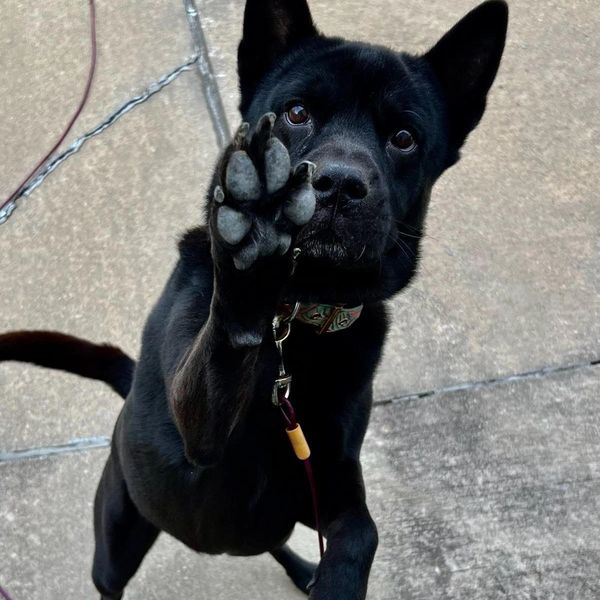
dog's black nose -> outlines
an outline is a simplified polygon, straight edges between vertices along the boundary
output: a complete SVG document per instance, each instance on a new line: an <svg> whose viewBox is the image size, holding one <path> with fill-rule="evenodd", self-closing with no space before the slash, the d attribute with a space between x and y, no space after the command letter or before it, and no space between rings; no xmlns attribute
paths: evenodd
<svg viewBox="0 0 600 600"><path fill-rule="evenodd" d="M318 171L313 181L313 187L318 193L319 200L339 201L346 202L356 201L364 199L368 193L368 186L363 177L361 171L354 167L349 165L339 164L329 164Z"/></svg>

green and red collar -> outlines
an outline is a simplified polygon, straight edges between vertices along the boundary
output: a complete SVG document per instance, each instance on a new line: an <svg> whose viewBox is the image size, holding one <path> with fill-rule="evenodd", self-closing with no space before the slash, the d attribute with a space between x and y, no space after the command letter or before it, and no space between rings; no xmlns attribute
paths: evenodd
<svg viewBox="0 0 600 600"><path fill-rule="evenodd" d="M299 303L294 307L285 304L285 310L291 317L303 323L311 325L318 328L317 334L338 332L349 328L360 316L363 308L362 304L351 308L341 304L334 305L318 303Z"/></svg>

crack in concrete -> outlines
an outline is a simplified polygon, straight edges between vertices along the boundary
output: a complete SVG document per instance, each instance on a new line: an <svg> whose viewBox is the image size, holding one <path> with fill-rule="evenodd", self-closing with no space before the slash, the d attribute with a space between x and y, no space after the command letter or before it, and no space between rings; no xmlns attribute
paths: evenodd
<svg viewBox="0 0 600 600"><path fill-rule="evenodd" d="M4 452L0 452L0 464L4 463L15 462L37 458L45 458L62 454L68 454L86 451L93 449L105 448L110 446L110 438L105 436L97 436L99 437L81 438L74 439L66 443L42 447L11 451Z"/></svg>
<svg viewBox="0 0 600 600"><path fill-rule="evenodd" d="M184 5L194 46L194 51L198 58L197 65L202 84L202 88L207 107L219 148L222 149L229 143L231 136L227 119L219 89L211 62L207 42L202 27L198 10L194 0L183 0Z"/></svg>
<svg viewBox="0 0 600 600"><path fill-rule="evenodd" d="M541 379L552 374L570 372L587 368L600 366L600 359L586 362L552 367L546 367L530 371L472 382L465 383L427 391L403 395L374 402L374 407L397 404L403 401L425 398L460 391L467 391L500 385L517 381L524 381L534 379ZM47 458L56 455L69 454L110 447L110 438L106 436L85 438L78 438L62 444L11 451L0 451L0 464L16 462L26 460Z"/></svg>
<svg viewBox="0 0 600 600"><path fill-rule="evenodd" d="M156 81L149 84L143 92L122 104L119 108L93 129L78 138L64 151L48 160L21 190L14 200L0 211L0 225L6 222L19 205L21 200L31 195L44 181L48 176L66 160L81 149L85 142L101 133L138 105L145 102L172 82L183 72L188 70L196 64L201 78L203 92L219 148L224 148L231 136L217 81L211 64L208 46L201 24L198 10L194 0L183 0L195 51L193 57Z"/></svg>
<svg viewBox="0 0 600 600"><path fill-rule="evenodd" d="M16 201L27 197L44 182L46 178L71 156L79 151L87 141L103 132L126 114L155 95L171 83L185 71L190 70L195 63L199 61L199 56L195 55L184 63L148 85L144 91L125 102L98 125L72 142L63 152L50 159L24 187L12 203L3 211L7 214L0 214L0 225L5 222L17 206Z"/></svg>
<svg viewBox="0 0 600 600"><path fill-rule="evenodd" d="M426 390L421 392L409 393L373 402L374 406L380 406L394 404L407 401L463 391L468 391L501 385L518 381L524 381L534 379L540 379L552 374L574 371L592 367L600 366L600 359L596 359L586 362L556 366L549 366L534 370L508 375L495 377L453 385L431 390Z"/></svg>

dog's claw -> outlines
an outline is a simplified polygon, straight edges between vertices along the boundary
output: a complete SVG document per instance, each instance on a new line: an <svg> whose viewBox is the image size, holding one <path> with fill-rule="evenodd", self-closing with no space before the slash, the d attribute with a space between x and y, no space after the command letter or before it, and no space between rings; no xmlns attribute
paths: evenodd
<svg viewBox="0 0 600 600"><path fill-rule="evenodd" d="M273 113L265 113L260 119L257 125L256 130L252 137L250 144L253 155L259 155L265 152L265 148L271 137L274 124L277 116Z"/></svg>
<svg viewBox="0 0 600 600"><path fill-rule="evenodd" d="M280 255L282 256L286 254L290 248L292 239L290 234L286 233L280 234L279 242L277 250Z"/></svg>
<svg viewBox="0 0 600 600"><path fill-rule="evenodd" d="M237 150L231 156L226 171L226 186L229 192L233 195L235 199L242 201L249 201L258 199L261 194L261 186L257 172L251 159L245 151Z"/></svg>
<svg viewBox="0 0 600 600"><path fill-rule="evenodd" d="M276 115L271 112L263 115L260 119L257 125L256 132L254 136L258 141L262 141L263 145L270 136L276 120Z"/></svg>
<svg viewBox="0 0 600 600"><path fill-rule="evenodd" d="M269 126L269 130L272 129L276 121L277 115L273 112L268 112L261 117L261 121L259 123L259 128L260 130L262 124L262 126L267 126L266 123L268 120Z"/></svg>
<svg viewBox="0 0 600 600"><path fill-rule="evenodd" d="M317 167L316 164L310 161L303 161L298 164L294 170L293 176L298 182L302 181L311 182Z"/></svg>
<svg viewBox="0 0 600 600"><path fill-rule="evenodd" d="M228 206L221 206L218 211L217 218L217 227L220 234L227 243L234 245L239 243L248 233L252 225L252 220L246 215Z"/></svg>
<svg viewBox="0 0 600 600"><path fill-rule="evenodd" d="M289 178L291 165L289 154L286 147L278 138L272 137L267 143L267 149L265 153L265 172L267 188L267 193L272 194L280 190L287 182Z"/></svg>
<svg viewBox="0 0 600 600"><path fill-rule="evenodd" d="M225 198L223 190L221 186L217 185L215 188L213 195L215 202L222 204Z"/></svg>
<svg viewBox="0 0 600 600"><path fill-rule="evenodd" d="M250 128L250 124L247 122L242 122L237 131L234 137L233 143L235 147L239 149L242 145L249 132Z"/></svg>

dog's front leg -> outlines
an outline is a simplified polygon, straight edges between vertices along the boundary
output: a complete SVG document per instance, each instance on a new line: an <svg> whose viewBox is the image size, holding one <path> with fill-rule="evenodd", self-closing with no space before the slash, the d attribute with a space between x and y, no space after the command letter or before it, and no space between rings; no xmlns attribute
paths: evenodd
<svg viewBox="0 0 600 600"><path fill-rule="evenodd" d="M366 596L368 579L378 541L377 529L365 505L342 514L326 528L327 542L327 549L317 570L317 578L309 597L312 600L364 600Z"/></svg>
<svg viewBox="0 0 600 600"><path fill-rule="evenodd" d="M324 517L325 521L324 533L327 539L327 548L315 575L315 580L309 598L313 600L362 600L366 597L369 574L378 543L377 530L366 505L362 477L359 464L350 464L345 467L340 467L337 473L331 473L322 487L325 494L322 504L325 511Z"/></svg>
<svg viewBox="0 0 600 600"><path fill-rule="evenodd" d="M211 236L216 286L213 298L212 313L219 313L233 347L259 346L270 328L283 288L289 277L292 266L290 247L298 230L310 220L314 212L316 200L311 180L316 165L306 161L292 169L287 149L273 133L276 117L272 112L261 117L254 132L250 136L248 123L242 125L220 161L209 201L209 225Z"/></svg>
<svg viewBox="0 0 600 600"><path fill-rule="evenodd" d="M295 234L312 216L316 203L311 181L314 165L305 161L292 170L287 149L272 133L276 115L268 114L261 118L251 136L247 124L243 125L221 158L209 197L208 217L214 273L214 288L208 320L189 347L184 358L172 376L169 397L175 421L184 441L187 458L202 465L216 461L224 449L227 439L255 391L257 381L265 371L264 360L258 360L260 354L275 348L264 343L271 331L272 321L292 268L290 247Z"/></svg>
<svg viewBox="0 0 600 600"><path fill-rule="evenodd" d="M168 398L174 420L182 439L186 458L193 464L204 466L215 464L222 456L228 439L253 393L258 375L256 368L257 360L260 350L256 348L232 348L225 327L218 316L211 314L207 322L191 344L183 360L172 376L168 389Z"/></svg>

